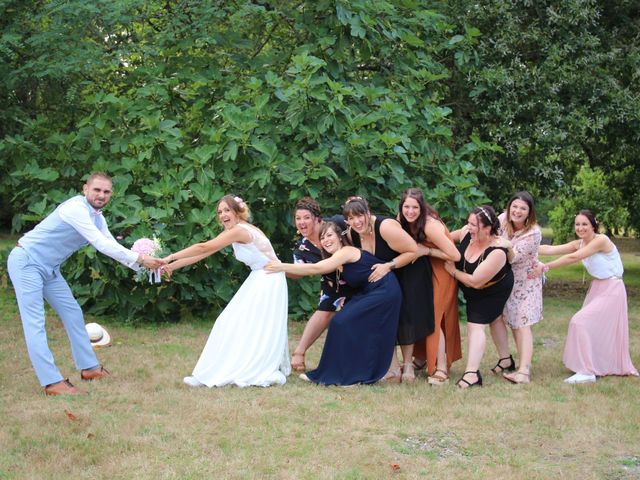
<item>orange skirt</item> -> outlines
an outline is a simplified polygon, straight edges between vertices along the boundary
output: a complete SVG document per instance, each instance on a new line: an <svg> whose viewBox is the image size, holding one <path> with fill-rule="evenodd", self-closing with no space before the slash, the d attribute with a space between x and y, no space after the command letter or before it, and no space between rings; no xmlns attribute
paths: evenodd
<svg viewBox="0 0 640 480"><path fill-rule="evenodd" d="M444 334L447 363L447 369L451 368L452 363L462 358L461 341L458 308L457 281L445 271L443 260L430 257L433 273L433 289L435 324L435 331L425 338L415 343L414 348L414 357L426 359L428 375L432 375L436 369L438 350L441 334ZM436 249L435 245L428 245Z"/></svg>

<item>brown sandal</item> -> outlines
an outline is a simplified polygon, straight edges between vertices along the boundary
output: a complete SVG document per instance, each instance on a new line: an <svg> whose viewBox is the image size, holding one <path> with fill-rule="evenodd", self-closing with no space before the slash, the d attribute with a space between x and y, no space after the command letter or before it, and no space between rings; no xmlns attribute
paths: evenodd
<svg viewBox="0 0 640 480"><path fill-rule="evenodd" d="M393 370L390 369L383 378L379 380L379 383L388 384L400 384L402 380L402 373L400 368Z"/></svg>
<svg viewBox="0 0 640 480"><path fill-rule="evenodd" d="M531 380L530 379L530 373L521 372L517 371L512 373L503 373L503 377L510 382L514 384L529 384Z"/></svg>
<svg viewBox="0 0 640 480"><path fill-rule="evenodd" d="M292 354L291 365L292 369L297 372L303 372L306 370L305 359L305 354L303 353L299 353L295 352ZM302 359L298 362L295 361L296 356Z"/></svg>
<svg viewBox="0 0 640 480"><path fill-rule="evenodd" d="M428 384L435 385L443 385L449 382L449 377L446 371L437 368L433 375L428 376L427 380Z"/></svg>

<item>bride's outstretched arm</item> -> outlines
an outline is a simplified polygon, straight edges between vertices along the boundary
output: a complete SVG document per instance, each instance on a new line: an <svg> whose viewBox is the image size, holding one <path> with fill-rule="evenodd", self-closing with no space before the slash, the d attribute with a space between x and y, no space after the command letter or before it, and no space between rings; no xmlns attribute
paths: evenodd
<svg viewBox="0 0 640 480"><path fill-rule="evenodd" d="M162 271L167 273L170 275L174 271L180 268L196 263L201 260L209 256L210 256L209 252L204 254L190 257L175 261L171 263L167 264L162 267Z"/></svg>
<svg viewBox="0 0 640 480"><path fill-rule="evenodd" d="M284 272L302 276L317 275L328 273L335 270L343 264L355 262L359 259L360 251L354 247L343 247L330 257L314 264L300 264L282 263L278 261L271 262L264 267L269 272Z"/></svg>
<svg viewBox="0 0 640 480"><path fill-rule="evenodd" d="M236 225L235 227L224 231L214 238L206 242L197 243L164 258L164 260L170 263L185 259L191 260L180 265L181 267L198 261L218 251L234 242L247 243L251 241L250 233L246 230Z"/></svg>

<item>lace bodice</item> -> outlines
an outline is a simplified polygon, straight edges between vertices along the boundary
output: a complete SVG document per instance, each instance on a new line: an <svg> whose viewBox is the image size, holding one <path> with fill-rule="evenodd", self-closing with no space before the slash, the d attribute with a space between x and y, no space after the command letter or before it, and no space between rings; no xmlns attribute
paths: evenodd
<svg viewBox="0 0 640 480"><path fill-rule="evenodd" d="M236 259L244 263L253 270L258 270L263 268L267 263L278 259L268 238L259 230L255 227L242 223L237 224L246 230L250 233L252 241L246 244L235 242L232 245Z"/></svg>

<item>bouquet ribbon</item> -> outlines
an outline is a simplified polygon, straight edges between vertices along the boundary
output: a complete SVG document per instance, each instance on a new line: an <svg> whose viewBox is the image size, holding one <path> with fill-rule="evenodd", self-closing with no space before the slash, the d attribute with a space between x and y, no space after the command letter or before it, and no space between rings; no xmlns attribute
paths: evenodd
<svg viewBox="0 0 640 480"><path fill-rule="evenodd" d="M149 281L151 284L156 283L156 284L161 283L161 270L159 269L150 269L149 272Z"/></svg>

